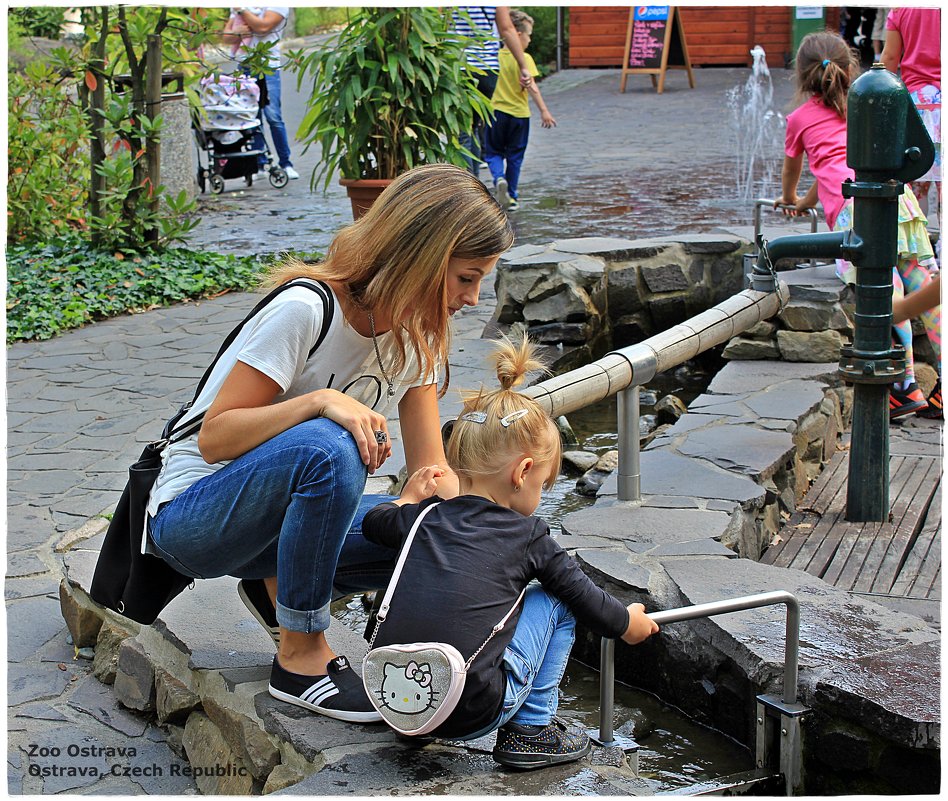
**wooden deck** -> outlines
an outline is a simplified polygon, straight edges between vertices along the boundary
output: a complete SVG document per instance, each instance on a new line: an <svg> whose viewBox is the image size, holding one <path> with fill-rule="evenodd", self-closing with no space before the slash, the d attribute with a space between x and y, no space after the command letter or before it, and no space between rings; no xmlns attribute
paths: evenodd
<svg viewBox="0 0 948 801"><path fill-rule="evenodd" d="M940 575L941 561L941 492L942 464L940 456L906 454L890 455L890 499L891 521L886 523L854 523L844 518L849 461L849 450L837 453L814 483L794 514L781 530L781 541L769 549L760 560L764 563L803 570L841 589L861 594L885 596L886 600L927 601L936 609L941 597Z"/></svg>

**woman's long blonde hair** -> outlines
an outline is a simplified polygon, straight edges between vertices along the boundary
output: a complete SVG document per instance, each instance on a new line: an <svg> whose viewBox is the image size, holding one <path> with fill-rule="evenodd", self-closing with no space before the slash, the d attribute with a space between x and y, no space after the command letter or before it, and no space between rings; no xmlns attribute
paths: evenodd
<svg viewBox="0 0 948 801"><path fill-rule="evenodd" d="M440 365L447 372L447 359L450 340L446 282L448 260L452 257L475 259L497 257L512 246L514 237L508 218L483 184L467 171L446 163L419 166L398 177L386 188L364 216L335 235L324 261L313 265L292 258L270 270L265 282L272 287L300 277L341 282L347 287L350 300L360 309L386 313L393 321L398 321L406 337L395 337L399 350L392 371L397 374L403 370L407 360L405 338L413 349L423 375L427 377Z"/></svg>
<svg viewBox="0 0 948 801"><path fill-rule="evenodd" d="M501 388L490 392L467 393L463 398L464 404L462 414L454 425L446 450L448 465L460 476L470 478L494 474L513 458L521 454L532 457L537 465L549 465L550 472L543 485L547 490L551 487L559 471L562 447L556 424L535 400L515 390L529 372L546 369L536 354L535 347L525 335L520 341L515 342L505 337L500 339L492 356Z"/></svg>

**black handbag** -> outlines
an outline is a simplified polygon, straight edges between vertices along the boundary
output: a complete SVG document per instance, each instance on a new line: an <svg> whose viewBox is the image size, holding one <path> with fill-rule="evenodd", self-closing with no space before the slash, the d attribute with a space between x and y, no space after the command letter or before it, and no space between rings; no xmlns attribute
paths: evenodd
<svg viewBox="0 0 948 801"><path fill-rule="evenodd" d="M206 370L191 401L187 403L166 423L160 440L146 445L140 458L129 469L129 479L116 508L101 547L89 593L95 602L140 623L151 625L165 607L194 580L178 572L158 556L141 553L146 509L151 491L162 468L162 453L168 445L193 435L200 430L204 414L197 415L180 428L176 427L199 396L219 359L236 338L243 326L281 292L295 286L305 287L317 293L323 301L324 311L321 329L309 356L313 354L327 334L334 312L333 296L326 284L292 281L278 287L268 294L227 337L210 366Z"/></svg>

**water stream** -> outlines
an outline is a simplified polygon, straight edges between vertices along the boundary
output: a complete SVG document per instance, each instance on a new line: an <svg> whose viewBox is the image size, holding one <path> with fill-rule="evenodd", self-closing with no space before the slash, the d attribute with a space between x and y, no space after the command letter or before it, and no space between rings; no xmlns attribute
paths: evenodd
<svg viewBox="0 0 948 801"><path fill-rule="evenodd" d="M727 94L727 104L730 115L730 128L737 157L736 182L736 193L738 198L745 201L762 196L773 196L779 194L779 165L773 154L778 153L784 126L783 117L773 107L773 85L764 50L759 45L750 50L753 60L752 71L744 85L731 89Z"/></svg>

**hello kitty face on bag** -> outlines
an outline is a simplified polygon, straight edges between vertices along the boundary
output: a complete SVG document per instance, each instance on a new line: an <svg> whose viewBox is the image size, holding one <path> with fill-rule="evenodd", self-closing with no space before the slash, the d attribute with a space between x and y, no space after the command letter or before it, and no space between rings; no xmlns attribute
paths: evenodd
<svg viewBox="0 0 948 801"><path fill-rule="evenodd" d="M381 705L395 712L406 715L420 714L437 706L436 694L432 688L431 666L427 663L419 664L414 660L403 666L387 662L384 666L384 675L380 692Z"/></svg>

